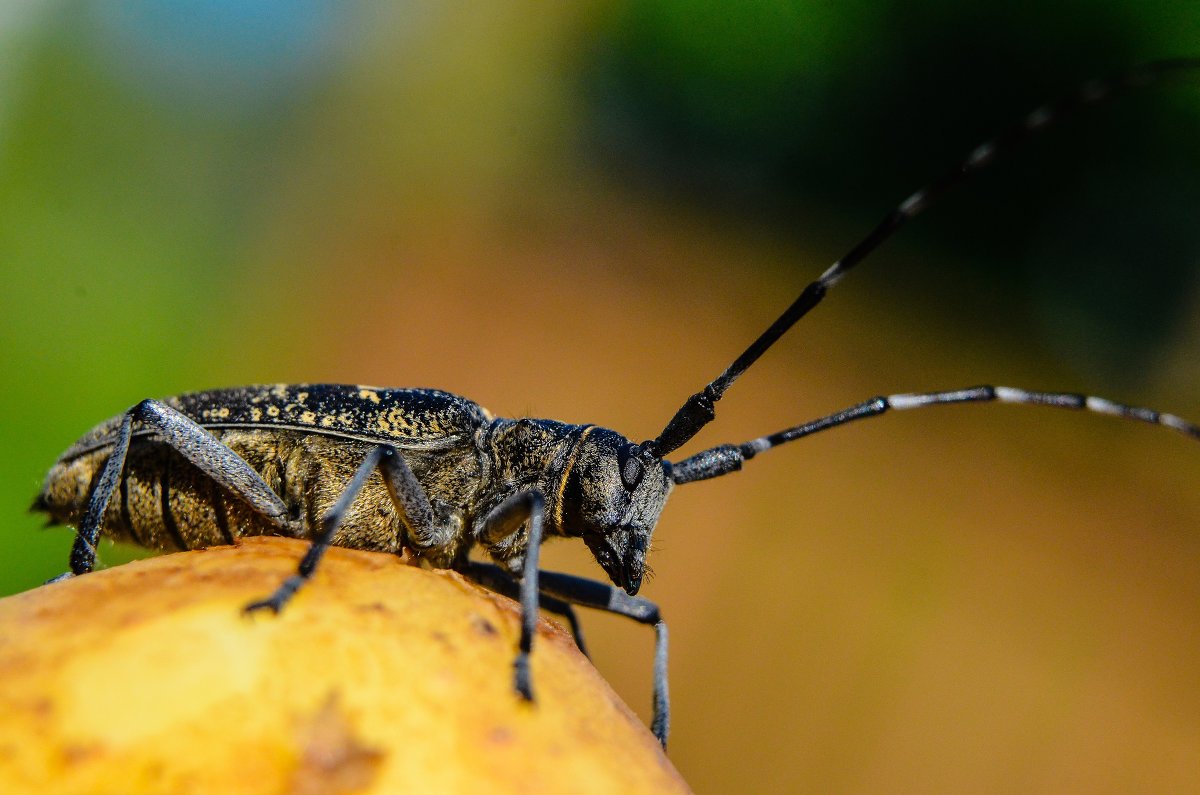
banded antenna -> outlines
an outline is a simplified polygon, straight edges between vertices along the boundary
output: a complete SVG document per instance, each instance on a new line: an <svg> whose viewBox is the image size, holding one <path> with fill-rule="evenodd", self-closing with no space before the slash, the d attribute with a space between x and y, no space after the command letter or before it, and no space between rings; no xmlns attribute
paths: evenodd
<svg viewBox="0 0 1200 795"><path fill-rule="evenodd" d="M789 307L739 356L718 377L688 399L656 438L642 443L640 448L662 459L689 441L715 417L715 406L731 385L801 318L822 301L829 289L908 221L923 211L938 198L992 163L999 155L1082 108L1101 103L1129 89L1142 87L1179 72L1200 69L1200 58L1176 58L1149 62L1111 79L1089 81L1073 94L1061 100L1042 105L1027 115L1017 124L973 149L959 165L939 179L913 193L884 217L869 233L814 281L808 284Z"/></svg>

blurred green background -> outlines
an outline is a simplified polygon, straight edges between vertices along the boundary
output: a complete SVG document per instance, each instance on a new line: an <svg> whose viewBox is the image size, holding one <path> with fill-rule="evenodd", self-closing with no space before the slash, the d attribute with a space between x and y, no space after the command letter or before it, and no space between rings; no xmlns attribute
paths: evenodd
<svg viewBox="0 0 1200 795"><path fill-rule="evenodd" d="M263 381L321 381L439 387L467 395L499 413L601 423L639 439L653 437L685 397L718 373L800 290L904 196L1041 102L1149 57L1200 54L1200 6L1166 0L1039 4L824 2L335 3L93 1L0 4L0 528L2 593L30 588L64 569L71 533L25 513L47 467L85 429L148 396ZM1166 432L1093 417L1005 407L957 407L883 418L773 451L739 475L678 490L662 518L647 592L673 622L674 761L698 792L1193 791L1200 787L1200 448ZM1200 77L1187 77L1081 114L940 203L865 264L728 393L716 423L684 451L760 435L880 393L995 383L1092 392L1200 418ZM596 664L635 709L647 714L651 637L637 625L587 615ZM599 575L582 544L548 546L548 566Z"/></svg>

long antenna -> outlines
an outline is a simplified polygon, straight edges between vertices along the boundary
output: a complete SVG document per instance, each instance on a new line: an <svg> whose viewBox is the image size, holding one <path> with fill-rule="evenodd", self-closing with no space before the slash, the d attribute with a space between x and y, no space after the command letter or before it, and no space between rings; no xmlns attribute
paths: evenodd
<svg viewBox="0 0 1200 795"><path fill-rule="evenodd" d="M1038 107L1017 124L973 149L957 167L938 180L916 191L885 216L874 229L814 281L808 284L790 306L731 364L718 377L688 399L656 438L641 444L642 448L661 458L676 450L692 438L715 417L715 405L731 385L801 318L822 301L829 289L908 221L923 211L936 199L990 164L1001 154L1081 108L1105 101L1127 89L1146 86L1171 73L1200 68L1200 58L1179 58L1149 62L1112 79L1089 81L1067 98Z"/></svg>
<svg viewBox="0 0 1200 795"><path fill-rule="evenodd" d="M672 465L673 482L677 485L721 476L741 469L744 463L758 454L783 444L859 420L881 415L890 410L904 410L938 405L991 402L1082 410L1161 426L1200 441L1200 427L1178 416L1148 408L1127 405L1101 397L1074 393L1042 392L1002 386L983 385L962 389L877 396L832 414L737 445L726 444L703 451Z"/></svg>

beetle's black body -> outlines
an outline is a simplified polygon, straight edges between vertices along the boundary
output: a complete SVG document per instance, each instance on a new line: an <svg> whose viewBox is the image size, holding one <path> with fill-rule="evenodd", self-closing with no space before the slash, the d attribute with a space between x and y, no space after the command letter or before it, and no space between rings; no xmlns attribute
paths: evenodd
<svg viewBox="0 0 1200 795"><path fill-rule="evenodd" d="M592 490L605 480L595 447L618 452L633 444L609 430L548 420L496 418L473 401L434 389L400 389L324 384L276 385L204 391L168 398L162 403L206 430L250 465L287 507L282 525L250 510L214 485L209 477L156 438L153 429L135 422L116 500L109 503L100 532L105 536L159 550L187 549L234 542L237 536L281 533L314 539L320 532L320 518L332 508L370 450L385 444L400 453L424 492L444 533L438 545L413 536L389 498L383 477L373 476L364 483L360 499L343 515L332 544L395 553L407 547L437 568L463 567L472 548L479 543L493 559L519 575L526 545L520 534L494 539L485 538L486 519L501 503L523 490L537 490L545 499L547 535L585 537L614 581L633 594L639 588L649 536L670 488L669 464L660 464L663 475L646 479L645 497L625 523L615 516L609 523L644 535L607 551L586 517ZM78 525L103 463L109 458L123 418L117 416L97 426L63 454L49 474L36 504L56 521Z"/></svg>
<svg viewBox="0 0 1200 795"><path fill-rule="evenodd" d="M90 572L101 533L164 550L233 542L240 535L271 533L314 539L297 573L269 597L248 607L279 610L311 574L330 543L390 552L408 549L434 566L457 568L498 591L519 595L522 603L522 634L516 661L516 690L532 699L528 659L538 604L570 616L570 604L609 610L657 627L654 731L665 744L667 729L666 631L654 604L637 597L652 532L672 486L736 472L753 456L795 439L889 411L953 403L992 401L1083 410L1153 423L1200 440L1200 427L1176 416L1086 395L991 386L875 397L826 416L736 445L719 445L672 465L665 457L692 439L715 415L715 405L746 370L855 266L938 196L995 160L997 154L1048 126L1066 112L1171 73L1200 69L1200 58L1154 62L1107 82L1091 82L1068 100L1038 108L1010 130L972 150L954 171L907 198L816 280L719 376L687 400L656 438L636 443L609 429L544 420L495 418L469 400L436 390L312 385L286 385L219 390L142 403L94 429L63 455L48 476L34 507L80 529L70 559L73 574ZM614 585L538 571L539 545L547 534L583 538ZM467 554L480 546L500 567L473 563Z"/></svg>
<svg viewBox="0 0 1200 795"><path fill-rule="evenodd" d="M385 390L333 385L279 385L205 391L167 399L163 402L206 429L251 465L288 507L289 528L297 537L312 538L319 526L318 519L338 498L341 484L347 483L370 447L386 442L401 450L416 476L442 503L470 516L477 503L479 477L485 464L476 444L492 418L476 404L446 393L429 390ZM239 536L279 533L278 527L227 495L170 447L152 442L150 429L135 427L117 499L109 506L101 532L106 536L160 550L188 549L232 542ZM92 480L110 453L122 418L115 417L95 427L62 455L49 476L38 503L57 521L77 525L83 513ZM367 499L377 510L351 510L338 532L336 544L397 553L404 542L399 520L385 500ZM383 482L367 483L363 496L377 497Z"/></svg>

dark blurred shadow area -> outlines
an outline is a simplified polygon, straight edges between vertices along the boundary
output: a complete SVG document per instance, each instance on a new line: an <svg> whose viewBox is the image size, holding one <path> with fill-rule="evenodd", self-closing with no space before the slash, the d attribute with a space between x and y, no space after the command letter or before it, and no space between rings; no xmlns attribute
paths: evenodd
<svg viewBox="0 0 1200 795"><path fill-rule="evenodd" d="M1065 2L1050 6L966 3L776 3L648 2L621 3L602 25L596 57L585 72L593 114L590 130L604 161L631 182L655 184L677 201L696 202L775 225L803 241L834 239L825 229L849 218L863 230L910 191L951 169L976 144L996 134L1044 101L1061 98L1091 77L1105 77L1147 58L1190 52L1171 46L1177 32L1152 26L1152 10L1143 4ZM916 276L923 286L912 299L965 323L982 310L1017 316L1032 338L1064 357L1084 353L1080 366L1114 380L1139 378L1191 306L1200 251L1189 222L1200 214L1199 152L1194 137L1198 103L1187 88L1166 88L1066 121L1067 130L1034 142L964 196L954 195L908 236L944 256L874 277L900 300ZM947 285L944 268L970 286Z"/></svg>

